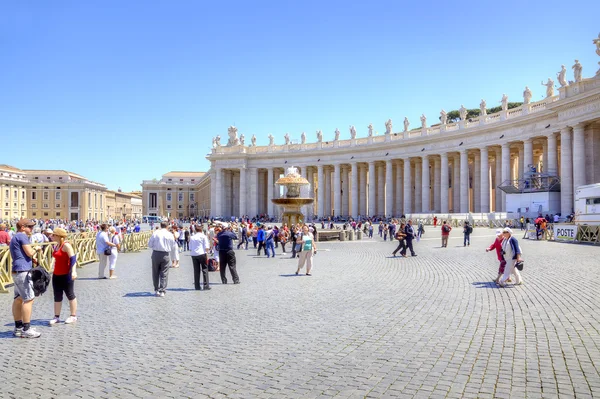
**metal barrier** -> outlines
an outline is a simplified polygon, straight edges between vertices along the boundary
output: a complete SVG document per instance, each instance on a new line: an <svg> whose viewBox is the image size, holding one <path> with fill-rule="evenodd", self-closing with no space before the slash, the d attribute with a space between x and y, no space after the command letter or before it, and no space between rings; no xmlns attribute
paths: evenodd
<svg viewBox="0 0 600 399"><path fill-rule="evenodd" d="M96 238L75 238L82 237L83 232L72 235L73 239L69 239L77 256L77 267L81 268L86 264L99 261L96 249ZM12 273L12 260L8 246L0 248L0 293L8 293L7 287L13 284ZM149 239L152 235L152 231L136 233L128 234L124 236L123 241L122 252L137 252L147 248ZM53 268L53 260L52 253L54 242L47 243L37 243L33 245L40 248L34 256L38 261L38 264L43 267L50 273Z"/></svg>

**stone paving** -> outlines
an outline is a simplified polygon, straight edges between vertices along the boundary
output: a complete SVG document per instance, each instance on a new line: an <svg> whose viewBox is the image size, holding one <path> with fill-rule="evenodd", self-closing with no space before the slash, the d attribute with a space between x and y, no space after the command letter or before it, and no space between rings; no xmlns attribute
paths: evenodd
<svg viewBox="0 0 600 399"><path fill-rule="evenodd" d="M348 398L479 398L600 397L600 247L521 240L525 261L524 286L501 289L493 285L498 263L494 253L485 253L484 248L493 241L493 230L476 229L470 247L463 247L461 234L454 229L447 249L440 248L439 229L428 228L424 239L416 245L417 258L392 258L393 243L379 240L320 243L313 276L294 276L296 262L281 255L273 259L255 257L255 251L237 251L241 285L222 285L217 273L211 273L212 291L193 291L191 260L187 252L182 255L181 268L171 269L168 293L164 299L152 296L149 251L135 254L120 254L116 280L97 280L97 263L80 268L76 289L80 304L78 324L46 327L53 313L51 291L34 304L33 323L43 336L34 340L12 338L11 295L0 295L0 312L3 327L0 331L1 398L53 398L64 397L99 398L310 398L325 397Z"/></svg>

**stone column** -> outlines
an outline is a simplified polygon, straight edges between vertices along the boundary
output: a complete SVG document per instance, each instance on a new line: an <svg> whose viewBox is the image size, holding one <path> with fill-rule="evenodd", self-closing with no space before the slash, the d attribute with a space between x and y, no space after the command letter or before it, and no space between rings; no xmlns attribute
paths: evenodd
<svg viewBox="0 0 600 399"><path fill-rule="evenodd" d="M308 186L308 195L309 197L314 199L315 197L315 182L314 184L315 178L314 174L315 176L314 168L310 168L310 170L308 166L306 167L307 171L307 178L310 184L310 186ZM315 200L312 205L311 203L307 208L307 219L312 220L314 216L315 212Z"/></svg>
<svg viewBox="0 0 600 399"><path fill-rule="evenodd" d="M455 155L453 157L453 177L452 181L453 199L453 213L460 213L460 160L459 156Z"/></svg>
<svg viewBox="0 0 600 399"><path fill-rule="evenodd" d="M530 172L530 165L534 165L533 158L533 140L531 139L527 139L525 140L524 141L524 172Z"/></svg>
<svg viewBox="0 0 600 399"><path fill-rule="evenodd" d="M440 182L440 213L449 213L449 176L448 153L442 153L441 156Z"/></svg>
<svg viewBox="0 0 600 399"><path fill-rule="evenodd" d="M273 199L273 185L274 187L273 178L273 168L267 168L267 213L271 218L274 214L274 206L271 200Z"/></svg>
<svg viewBox="0 0 600 399"><path fill-rule="evenodd" d="M475 213L481 213L481 189L480 185L481 181L481 156L479 152L476 152L474 156L473 173L473 180L472 184L473 188L473 204L472 208Z"/></svg>
<svg viewBox="0 0 600 399"><path fill-rule="evenodd" d="M336 216L342 215L341 208L341 164L334 164L333 185L334 211L330 213Z"/></svg>
<svg viewBox="0 0 600 399"><path fill-rule="evenodd" d="M571 128L566 127L561 130L561 185L561 215L563 218L568 216L572 212L573 208L573 155L571 137Z"/></svg>
<svg viewBox="0 0 600 399"><path fill-rule="evenodd" d="M325 192L324 187L324 174L323 165L319 164L317 168L318 172L318 177L317 175L318 183L317 181L318 187L318 201L317 205L318 213L317 217L321 219L324 215Z"/></svg>
<svg viewBox="0 0 600 399"><path fill-rule="evenodd" d="M245 166L240 168L240 183L239 188L240 186L239 193L240 191L239 198L239 218L243 217L246 213L246 205L248 200L246 184L247 175L246 171L247 171Z"/></svg>
<svg viewBox="0 0 600 399"><path fill-rule="evenodd" d="M578 187L586 184L586 166L585 159L586 161L585 150L585 125L581 123L573 126L572 142L573 152L573 193L575 193ZM593 167L591 164L589 168Z"/></svg>
<svg viewBox="0 0 600 399"><path fill-rule="evenodd" d="M367 215L368 211L367 202L368 195L367 172L367 167L362 163L359 167L359 189L360 193L359 196L360 200L359 205L359 214L363 216Z"/></svg>
<svg viewBox="0 0 600 399"><path fill-rule="evenodd" d="M385 217L391 217L393 213L393 200L394 196L393 181L393 167L392 160L387 160L385 164L385 209L384 211Z"/></svg>
<svg viewBox="0 0 600 399"><path fill-rule="evenodd" d="M215 209L212 216L222 216L223 194L223 171L220 167L216 171L216 189L212 195L215 195Z"/></svg>
<svg viewBox="0 0 600 399"><path fill-rule="evenodd" d="M258 205L258 168L250 168L250 180L249 201L249 205L246 210L250 217L255 217L258 213L257 205Z"/></svg>
<svg viewBox="0 0 600 399"><path fill-rule="evenodd" d="M502 191L498 188L502 182L501 180L502 172L502 164L501 159L502 155L501 148L497 148L495 151L495 162L494 160L495 166L494 181L495 201L495 205L494 212L501 212L503 208L502 197Z"/></svg>
<svg viewBox="0 0 600 399"><path fill-rule="evenodd" d="M345 165L341 167L342 173L341 192L342 198L341 216L350 216L349 201L350 194L349 173L348 167L349 166Z"/></svg>
<svg viewBox="0 0 600 399"><path fill-rule="evenodd" d="M508 143L504 143L501 147L501 184L505 184L503 183L510 179L510 171L511 167L510 160L510 147ZM501 193L501 198L502 212L507 212L506 201L506 194L503 190Z"/></svg>
<svg viewBox="0 0 600 399"><path fill-rule="evenodd" d="M416 213L422 213L424 208L422 198L422 164L419 157L415 159L414 178L415 182L414 183L414 196L413 211Z"/></svg>
<svg viewBox="0 0 600 399"><path fill-rule="evenodd" d="M408 215L406 214L412 213L412 204L411 202L412 194L411 173L410 158L405 158L404 161L403 172L404 170L403 183L403 214Z"/></svg>
<svg viewBox="0 0 600 399"><path fill-rule="evenodd" d="M377 175L377 206L376 215L382 215L385 211L385 181L386 183L385 176L385 166L380 164L376 169Z"/></svg>
<svg viewBox="0 0 600 399"><path fill-rule="evenodd" d="M542 154L541 161L542 169L538 168L538 172L541 172L546 173L547 169L548 157L548 145L547 141L543 142L542 143Z"/></svg>
<svg viewBox="0 0 600 399"><path fill-rule="evenodd" d="M422 212L427 213L431 211L430 200L430 178L429 157L426 155L422 157L422 182L421 180L422 188Z"/></svg>
<svg viewBox="0 0 600 399"><path fill-rule="evenodd" d="M489 172L489 159L488 148L484 146L480 151L481 158L480 163L481 163L480 182L480 212L485 213L491 212L490 205L490 195Z"/></svg>
<svg viewBox="0 0 600 399"><path fill-rule="evenodd" d="M374 216L376 212L376 193L375 170L375 161L368 161L368 189L369 193L368 200L368 216Z"/></svg>
<svg viewBox="0 0 600 399"><path fill-rule="evenodd" d="M433 191L434 195L433 202L433 212L440 212L441 208L441 199L440 194L441 176L440 163L440 159L436 157L434 160L434 182Z"/></svg>
<svg viewBox="0 0 600 399"><path fill-rule="evenodd" d="M545 168L546 173L550 173L558 175L557 147L557 137L555 133L552 133L547 136L548 140L547 141L547 147L548 155L547 160L545 160L546 167Z"/></svg>
<svg viewBox="0 0 600 399"><path fill-rule="evenodd" d="M461 149L460 152L460 213L469 213L469 171L468 157L466 149Z"/></svg>
<svg viewBox="0 0 600 399"><path fill-rule="evenodd" d="M352 206L351 217L356 218L359 214L359 201L358 178L358 163L354 162L351 166L352 167L351 174L352 174L351 181L351 202Z"/></svg>
<svg viewBox="0 0 600 399"><path fill-rule="evenodd" d="M332 172L328 165L324 169L324 183L325 201L324 208L325 216L329 217L332 213L332 203L331 198L332 190L331 185L332 187Z"/></svg>
<svg viewBox="0 0 600 399"><path fill-rule="evenodd" d="M518 150L518 168L517 173L515 177L516 179L520 179L523 176L525 168L524 155L524 145L519 145Z"/></svg>
<svg viewBox="0 0 600 399"><path fill-rule="evenodd" d="M403 182L402 177L403 173L402 166L398 161L396 164L395 193L394 207L395 216L399 217L403 212L402 208L403 202Z"/></svg>

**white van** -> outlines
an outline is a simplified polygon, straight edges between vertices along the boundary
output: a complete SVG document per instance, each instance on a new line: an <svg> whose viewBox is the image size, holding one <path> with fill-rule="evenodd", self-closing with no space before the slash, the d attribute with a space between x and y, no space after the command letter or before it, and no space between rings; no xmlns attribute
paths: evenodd
<svg viewBox="0 0 600 399"><path fill-rule="evenodd" d="M600 225L600 183L592 184L578 187L575 194L575 216L574 220L577 225L583 224L588 225Z"/></svg>

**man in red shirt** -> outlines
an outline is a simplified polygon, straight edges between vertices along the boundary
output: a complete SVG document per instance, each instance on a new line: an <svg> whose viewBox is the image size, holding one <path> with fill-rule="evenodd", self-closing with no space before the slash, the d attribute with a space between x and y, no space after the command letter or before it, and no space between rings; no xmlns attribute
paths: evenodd
<svg viewBox="0 0 600 399"><path fill-rule="evenodd" d="M450 232L452 229L450 225L445 221L444 220L441 228L442 246L443 248L446 247L447 247L448 239Z"/></svg>
<svg viewBox="0 0 600 399"><path fill-rule="evenodd" d="M4 224L0 224L0 246L7 245L9 245L10 241L10 237L7 231L6 230L6 225Z"/></svg>

